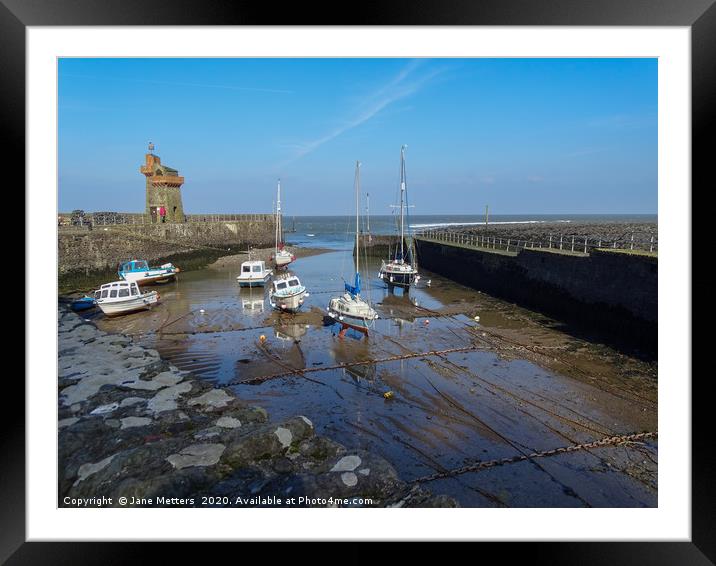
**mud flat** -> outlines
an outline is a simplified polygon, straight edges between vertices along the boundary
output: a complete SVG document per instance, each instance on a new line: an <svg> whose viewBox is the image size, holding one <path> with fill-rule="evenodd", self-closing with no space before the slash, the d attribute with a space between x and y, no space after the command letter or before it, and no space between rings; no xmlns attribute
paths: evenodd
<svg viewBox="0 0 716 566"><path fill-rule="evenodd" d="M207 267L214 268L223 268L240 267L241 263L249 260L249 254L246 252L242 252L235 255L229 255L222 257L212 263ZM287 246L294 255L298 258L308 257L333 251L325 248L315 248L292 246ZM262 260L268 263L272 254L274 253L274 247L269 248L260 248L251 250L251 260Z"/></svg>
<svg viewBox="0 0 716 566"><path fill-rule="evenodd" d="M391 506L448 507L457 505L453 499L401 481L388 461L364 450L350 450L328 438L316 434L312 421L300 414L273 422L263 408L245 403L229 390L218 388L164 361L155 350L139 346L130 337L103 332L79 316L59 307L58 413L59 425L59 507L188 506L306 506L319 507L352 506Z"/></svg>

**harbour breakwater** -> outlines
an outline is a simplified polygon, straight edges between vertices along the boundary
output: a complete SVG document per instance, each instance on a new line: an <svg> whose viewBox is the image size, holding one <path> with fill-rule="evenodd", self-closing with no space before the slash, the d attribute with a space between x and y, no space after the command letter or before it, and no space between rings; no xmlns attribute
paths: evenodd
<svg viewBox="0 0 716 566"><path fill-rule="evenodd" d="M587 333L615 346L627 347L646 357L656 357L657 349L658 292L658 260L655 254L632 252L624 250L592 249L589 254L562 252L554 249L524 248L516 252L436 241L425 237L417 237L417 253L421 268L437 273L472 288L543 313L567 324L577 334Z"/></svg>
<svg viewBox="0 0 716 566"><path fill-rule="evenodd" d="M351 450L328 438L316 434L310 416L298 415L273 423L263 408L246 404L228 389L220 389L162 360L157 352L134 343L129 336L105 333L76 314L60 307L58 325L59 507L107 506L112 507L152 507L156 506L211 507L285 506L290 507L452 507L458 504L452 499L401 481L391 464L379 456L360 450Z"/></svg>
<svg viewBox="0 0 716 566"><path fill-rule="evenodd" d="M185 270L204 266L224 255L244 251L249 247L264 247L273 245L275 224L271 216L260 220L252 220L123 225L60 228L58 232L58 274L60 290L92 285L115 275L118 264L129 259L145 259L152 263L173 262Z"/></svg>
<svg viewBox="0 0 716 566"><path fill-rule="evenodd" d="M367 257L381 258L387 260L394 254L399 243L399 237L392 235L375 235L359 234L359 243L361 248ZM404 247L407 252L408 246L408 240L404 238ZM356 248L354 243L353 250L353 255L356 256Z"/></svg>

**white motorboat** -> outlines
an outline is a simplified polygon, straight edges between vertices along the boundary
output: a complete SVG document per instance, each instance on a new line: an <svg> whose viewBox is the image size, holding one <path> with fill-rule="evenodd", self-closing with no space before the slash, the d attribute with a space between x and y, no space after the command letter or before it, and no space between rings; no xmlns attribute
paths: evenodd
<svg viewBox="0 0 716 566"><path fill-rule="evenodd" d="M144 285L169 282L174 280L180 269L169 262L158 267L149 267L147 261L143 260L131 260L120 264L118 271L118 276L126 281L135 281L140 285Z"/></svg>
<svg viewBox="0 0 716 566"><path fill-rule="evenodd" d="M383 260L378 275L390 288L397 286L407 289L421 278L414 260L415 254L412 237L406 251L405 238L405 213L408 208L407 199L407 187L405 169L405 144L401 148L400 173L400 195L399 200L400 204L395 206L399 209L399 241L394 254L388 261Z"/></svg>
<svg viewBox="0 0 716 566"><path fill-rule="evenodd" d="M268 282L274 271L267 269L264 261L256 260L249 260L241 264L241 271L239 276L237 276L237 281L241 287L252 287L263 286Z"/></svg>
<svg viewBox="0 0 716 566"><path fill-rule="evenodd" d="M298 277L295 274L287 273L279 275L273 279L270 294L270 303L272 307L278 310L290 312L297 312L303 304L305 299L309 295L306 291L306 287L302 285Z"/></svg>
<svg viewBox="0 0 716 566"><path fill-rule="evenodd" d="M356 235L355 276L353 285L345 283L345 293L340 296L331 298L327 309L328 315L342 325L341 336L345 333L346 329L350 327L366 334L378 316L377 312L372 308L369 302L361 297L360 257L359 226L359 198L360 176L360 162L356 162L356 169L354 182L356 203Z"/></svg>
<svg viewBox="0 0 716 566"><path fill-rule="evenodd" d="M275 249L274 253L271 257L271 260L275 263L276 267L283 267L289 264L295 260L295 255L285 248L285 244L283 240L283 232L281 211L280 188L280 180L279 178L277 189L276 219L275 222Z"/></svg>
<svg viewBox="0 0 716 566"><path fill-rule="evenodd" d="M159 295L157 291L142 292L139 287L137 282L119 281L102 285L99 290L95 292L96 302L99 307L106 316L114 316L149 309L159 301Z"/></svg>

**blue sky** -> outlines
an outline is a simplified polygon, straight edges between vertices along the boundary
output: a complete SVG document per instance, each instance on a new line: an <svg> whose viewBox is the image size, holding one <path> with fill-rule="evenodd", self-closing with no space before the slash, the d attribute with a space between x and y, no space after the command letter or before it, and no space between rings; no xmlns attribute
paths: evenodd
<svg viewBox="0 0 716 566"><path fill-rule="evenodd" d="M164 163L179 170L186 180L182 190L186 213L235 212L270 212L275 196L276 179L281 176L284 212L288 215L351 214L354 161L362 161L362 190L371 194L371 214L389 214L398 183L400 145L407 144L407 175L413 214L481 214L486 203L494 214L657 213L657 59L60 59L59 64L59 209L144 211L144 179L138 171L150 140Z"/></svg>

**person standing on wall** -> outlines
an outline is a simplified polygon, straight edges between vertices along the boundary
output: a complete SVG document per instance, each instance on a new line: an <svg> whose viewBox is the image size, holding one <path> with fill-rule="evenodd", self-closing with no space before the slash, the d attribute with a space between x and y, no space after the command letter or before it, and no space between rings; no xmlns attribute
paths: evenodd
<svg viewBox="0 0 716 566"><path fill-rule="evenodd" d="M159 213L160 212L161 223L165 223L166 217L166 209L163 205L162 207L161 205Z"/></svg>

